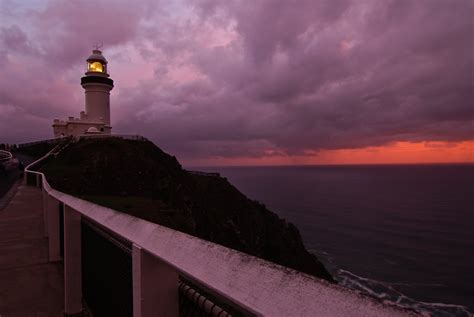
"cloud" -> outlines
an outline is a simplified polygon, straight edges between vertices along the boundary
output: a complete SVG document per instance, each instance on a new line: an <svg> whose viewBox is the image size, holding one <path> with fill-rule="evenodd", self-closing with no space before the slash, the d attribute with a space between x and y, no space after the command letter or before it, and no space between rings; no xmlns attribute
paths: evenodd
<svg viewBox="0 0 474 317"><path fill-rule="evenodd" d="M126 1L51 1L44 7L25 10L21 14L31 17L26 24L4 25L1 30L0 62L11 74L0 74L0 83L9 88L0 91L0 107L15 107L45 120L82 111L82 92L77 82L91 43L103 41L116 87L112 97L114 132L142 133L180 158L251 157L278 155L305 155L327 149L348 149L389 144L393 142L450 141L472 140L474 135L474 80L473 5L471 1L446 2L441 0L403 1L277 1L263 0L250 2L202 0L194 2L182 1L139 2L132 6ZM32 94L22 94L12 80L27 85ZM39 100L43 110L35 108ZM51 60L58 68L50 69ZM10 125L2 117L2 125Z"/></svg>
<svg viewBox="0 0 474 317"><path fill-rule="evenodd" d="M130 9L125 1L113 1L117 4L112 9L106 2L86 1L77 2L53 0L48 2L46 6L23 7L24 3L17 5L13 2L2 2L0 15L0 40L0 67L2 71L0 78L0 109L1 119L0 138L8 142L18 142L41 138L51 138L51 119L77 114L83 106L79 82L85 59L90 53L90 46L105 39L112 45L124 44L134 38L140 15L139 6L134 6ZM10 109L8 116L5 109Z"/></svg>

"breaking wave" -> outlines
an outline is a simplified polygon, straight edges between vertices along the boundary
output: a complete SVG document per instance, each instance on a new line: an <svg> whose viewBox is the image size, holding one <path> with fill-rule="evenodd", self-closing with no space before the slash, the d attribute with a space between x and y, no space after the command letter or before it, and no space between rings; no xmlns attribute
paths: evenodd
<svg viewBox="0 0 474 317"><path fill-rule="evenodd" d="M460 305L441 303L434 303L418 301L405 295L396 289L397 286L440 286L442 285L426 284L392 283L383 282L359 276L346 270L339 269L336 277L340 285L350 288L362 294L377 298L386 304L413 311L427 317L448 317L452 316L467 317L474 317L473 313L469 311L467 307Z"/></svg>

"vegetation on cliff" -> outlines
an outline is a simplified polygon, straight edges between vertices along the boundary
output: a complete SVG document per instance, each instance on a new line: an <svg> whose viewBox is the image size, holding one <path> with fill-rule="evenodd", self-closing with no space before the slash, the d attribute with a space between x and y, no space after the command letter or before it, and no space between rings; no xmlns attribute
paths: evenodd
<svg viewBox="0 0 474 317"><path fill-rule="evenodd" d="M298 229L292 224L280 218L263 205L246 197L223 177L195 175L185 171L174 157L167 154L149 141L134 141L115 138L84 140L74 143L43 167L51 186L60 190L108 207L244 252L333 282L332 277L318 259L305 249Z"/></svg>
<svg viewBox="0 0 474 317"><path fill-rule="evenodd" d="M13 151L14 154L18 156L18 155L29 158L29 161L33 161L38 159L45 155L47 153L56 146L59 142L58 140L58 142L54 142L48 143L44 142L30 145L19 148L15 148Z"/></svg>

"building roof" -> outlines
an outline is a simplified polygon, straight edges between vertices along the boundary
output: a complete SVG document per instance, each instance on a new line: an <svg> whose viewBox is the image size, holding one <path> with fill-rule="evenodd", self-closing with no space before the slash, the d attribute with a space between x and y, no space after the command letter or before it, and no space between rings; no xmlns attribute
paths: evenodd
<svg viewBox="0 0 474 317"><path fill-rule="evenodd" d="M103 56L101 51L99 50L93 50L91 55L88 57L87 61L100 61L106 64L108 63L108 62L104 56Z"/></svg>

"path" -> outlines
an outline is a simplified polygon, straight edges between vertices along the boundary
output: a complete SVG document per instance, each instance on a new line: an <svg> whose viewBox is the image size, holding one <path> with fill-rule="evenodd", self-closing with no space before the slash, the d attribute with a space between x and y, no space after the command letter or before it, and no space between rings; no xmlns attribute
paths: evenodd
<svg viewBox="0 0 474 317"><path fill-rule="evenodd" d="M61 263L48 263L48 240L43 235L42 197L40 189L21 184L13 198L0 214L0 317L51 317L62 316L63 306L63 269Z"/></svg>

